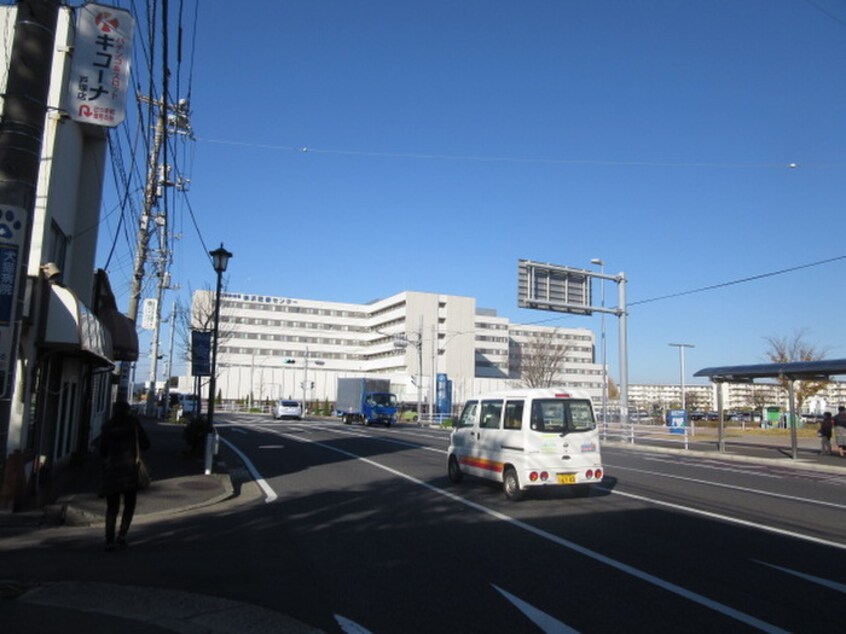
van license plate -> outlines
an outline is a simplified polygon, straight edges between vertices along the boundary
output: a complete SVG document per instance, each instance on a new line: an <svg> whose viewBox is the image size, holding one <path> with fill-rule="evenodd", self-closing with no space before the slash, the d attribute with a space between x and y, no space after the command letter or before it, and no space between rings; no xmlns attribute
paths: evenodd
<svg viewBox="0 0 846 634"><path fill-rule="evenodd" d="M576 484L576 474L572 473L557 473L557 482L560 484Z"/></svg>

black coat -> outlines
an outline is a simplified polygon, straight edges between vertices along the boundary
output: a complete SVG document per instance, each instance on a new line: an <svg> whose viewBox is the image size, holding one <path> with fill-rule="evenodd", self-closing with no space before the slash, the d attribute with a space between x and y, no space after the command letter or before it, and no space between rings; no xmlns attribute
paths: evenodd
<svg viewBox="0 0 846 634"><path fill-rule="evenodd" d="M138 489L138 449L145 450L151 445L148 436L137 418L130 414L113 416L103 427L101 437L100 454L103 459L103 482L102 493L108 495Z"/></svg>

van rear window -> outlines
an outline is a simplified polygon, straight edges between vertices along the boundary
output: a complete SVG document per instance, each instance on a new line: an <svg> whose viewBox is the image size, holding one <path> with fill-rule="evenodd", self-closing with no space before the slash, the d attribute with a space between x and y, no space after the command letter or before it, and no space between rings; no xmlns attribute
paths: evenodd
<svg viewBox="0 0 846 634"><path fill-rule="evenodd" d="M574 399L538 399L533 401L530 424L533 430L548 433L561 433L587 431L595 428L595 422L590 401Z"/></svg>

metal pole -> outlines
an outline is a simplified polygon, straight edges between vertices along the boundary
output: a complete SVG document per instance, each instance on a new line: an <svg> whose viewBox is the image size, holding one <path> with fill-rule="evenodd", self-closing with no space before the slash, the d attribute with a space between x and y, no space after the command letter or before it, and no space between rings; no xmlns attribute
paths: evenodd
<svg viewBox="0 0 846 634"><path fill-rule="evenodd" d="M422 425L421 419L422 415L422 392L423 370L422 344L423 338L423 316L421 315L419 319L419 326L417 340L416 344L418 361L417 386L417 419L418 425Z"/></svg>
<svg viewBox="0 0 846 634"><path fill-rule="evenodd" d="M626 295L626 281L625 273L621 272L617 277L618 293L619 341L620 367L620 404L621 418L622 422L628 422L628 376L627 353L627 328Z"/></svg>
<svg viewBox="0 0 846 634"><path fill-rule="evenodd" d="M305 351L304 370L304 376L302 385L303 399L303 412L305 413L307 406L307 381L308 363L309 351L307 346Z"/></svg>
<svg viewBox="0 0 846 634"><path fill-rule="evenodd" d="M207 418L209 430L213 429L215 405L215 400L218 344L220 305L220 297L222 285L222 271L217 271L217 278L214 308L213 338L212 349L212 361L211 374L209 378L209 394L207 410Z"/></svg>
<svg viewBox="0 0 846 634"><path fill-rule="evenodd" d="M725 439L723 401L723 383L716 383L717 387L717 404L719 415L718 444L718 449L720 453L725 453Z"/></svg>
<svg viewBox="0 0 846 634"><path fill-rule="evenodd" d="M601 314L601 345L602 379L602 421L603 425L607 425L607 369L606 346L606 337L605 314L604 310L605 306L605 277L604 279L605 271L604 260L598 258L591 260L591 263L600 265L600 272L603 277L601 279L601 307L603 311Z"/></svg>
<svg viewBox="0 0 846 634"><path fill-rule="evenodd" d="M681 343L670 343L669 346L678 348L680 356L680 375L681 401L681 409L686 410L685 385L684 379L685 371L685 358L684 349L696 347L691 344Z"/></svg>
<svg viewBox="0 0 846 634"><path fill-rule="evenodd" d="M790 426L791 444L791 455L793 460L798 459L798 447L796 423L795 394L794 380L791 379L787 381L788 389Z"/></svg>
<svg viewBox="0 0 846 634"><path fill-rule="evenodd" d="M431 379L429 395L429 413L430 421L433 422L435 410L434 410L436 370L437 358L437 325L432 325L432 356Z"/></svg>

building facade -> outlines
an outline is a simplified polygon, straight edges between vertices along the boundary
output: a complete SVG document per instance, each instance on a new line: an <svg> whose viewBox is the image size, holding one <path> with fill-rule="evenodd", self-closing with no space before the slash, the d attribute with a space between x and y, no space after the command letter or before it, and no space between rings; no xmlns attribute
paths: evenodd
<svg viewBox="0 0 846 634"><path fill-rule="evenodd" d="M17 337L12 371L0 404L0 478L0 506L18 508L33 501L38 504L50 500L56 484L73 464L84 460L110 411L115 361L137 359L138 343L134 325L118 312L106 273L94 269L108 135L103 127L74 121L65 110L72 57L77 37L73 9L61 7L54 34L50 80L28 252L21 254L26 266L26 298L19 313L14 316ZM10 44L12 34L19 26L16 22L18 7L0 7L0 27ZM12 62L13 50L0 47L0 65L8 70ZM16 223L4 233L22 228ZM7 210L3 219L9 225Z"/></svg>
<svg viewBox="0 0 846 634"><path fill-rule="evenodd" d="M598 399L601 395L602 370L595 360L594 335L590 330L578 328L557 328L514 324L491 309L478 309L475 298L407 291L365 305L226 292L221 295L220 334L218 353L218 394L223 401L248 400L261 403L283 397L308 401L335 401L337 378L367 376L389 379L399 400L412 405L419 400L427 407L439 374L446 374L452 382L454 403L460 403L475 393L524 384L527 360L536 358L539 342L560 352L556 362L555 383L587 390ZM191 301L194 328L207 326L214 299L213 291L196 291ZM180 389L190 391L190 380L181 384Z"/></svg>

